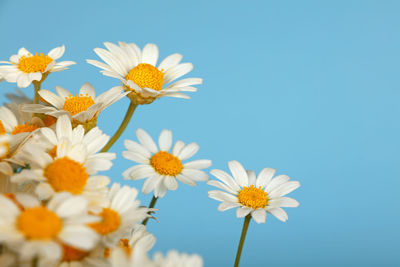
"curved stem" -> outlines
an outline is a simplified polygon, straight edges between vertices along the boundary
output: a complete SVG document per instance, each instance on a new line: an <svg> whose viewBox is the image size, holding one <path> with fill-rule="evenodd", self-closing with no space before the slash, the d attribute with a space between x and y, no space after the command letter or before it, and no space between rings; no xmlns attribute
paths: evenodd
<svg viewBox="0 0 400 267"><path fill-rule="evenodd" d="M34 88L34 104L38 104L39 102L40 97L39 95L39 91L41 87L41 81L35 81L33 82Z"/></svg>
<svg viewBox="0 0 400 267"><path fill-rule="evenodd" d="M101 151L102 152L107 152L111 147L119 138L126 128L129 123L134 112L137 106L137 105L132 102L130 102L130 104L123 120L120 126L113 136L109 141L104 147Z"/></svg>
<svg viewBox="0 0 400 267"><path fill-rule="evenodd" d="M155 205L158 198L153 195L153 197L148 208L154 208ZM146 225L149 219L149 217L147 217L147 218L143 220L142 224L145 225Z"/></svg>
<svg viewBox="0 0 400 267"><path fill-rule="evenodd" d="M238 267L239 265L241 255L247 231L247 229L248 229L251 217L251 215L250 214L245 217L245 218L243 226L240 240L238 248L236 255L236 257L234 267Z"/></svg>

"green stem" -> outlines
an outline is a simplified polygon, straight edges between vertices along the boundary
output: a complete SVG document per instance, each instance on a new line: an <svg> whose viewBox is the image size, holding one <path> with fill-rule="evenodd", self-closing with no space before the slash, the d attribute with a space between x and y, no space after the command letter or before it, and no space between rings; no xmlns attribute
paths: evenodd
<svg viewBox="0 0 400 267"><path fill-rule="evenodd" d="M238 267L239 265L241 255L245 239L246 235L249 225L251 217L251 215L250 214L245 217L245 218L243 226L240 240L236 255L236 257L234 267Z"/></svg>
<svg viewBox="0 0 400 267"><path fill-rule="evenodd" d="M34 89L34 104L38 104L39 102L40 97L39 95L39 91L41 87L41 81L33 81Z"/></svg>
<svg viewBox="0 0 400 267"><path fill-rule="evenodd" d="M113 136L109 141L104 147L101 151L102 152L107 152L111 147L119 138L122 134L128 125L135 110L137 106L137 105L132 102L130 102L130 104L123 120L120 126Z"/></svg>
<svg viewBox="0 0 400 267"><path fill-rule="evenodd" d="M37 256L33 259L32 263L32 267L38 267L39 265L39 257Z"/></svg>
<svg viewBox="0 0 400 267"><path fill-rule="evenodd" d="M153 195L153 197L148 208L154 208L155 205L158 198ZM149 217L147 217L147 218L143 220L142 224L145 225L146 225L149 219Z"/></svg>

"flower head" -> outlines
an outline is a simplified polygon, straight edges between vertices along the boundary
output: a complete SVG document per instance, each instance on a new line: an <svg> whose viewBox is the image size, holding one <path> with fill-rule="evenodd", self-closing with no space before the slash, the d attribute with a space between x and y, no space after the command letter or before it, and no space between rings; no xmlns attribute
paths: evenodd
<svg viewBox="0 0 400 267"><path fill-rule="evenodd" d="M25 194L20 194L16 195L16 200L19 205L7 197L0 195L0 223L2 226L0 229L0 242L7 245L7 247L17 252L22 260L27 260L37 256L46 260L57 260L61 258L62 254L62 249L60 242L82 249L90 249L94 247L97 242L99 237L93 230L86 226L87 223L98 221L97 217L88 215L87 211L88 203L85 198L78 196L73 196L67 193L56 194L45 206L33 196Z"/></svg>
<svg viewBox="0 0 400 267"><path fill-rule="evenodd" d="M142 192L147 194L154 190L154 197L163 197L168 190L176 190L178 186L177 180L193 186L196 185L196 181L208 181L208 175L200 169L211 167L211 161L206 159L193 161L185 163L182 162L197 153L199 146L195 143L186 145L181 141L177 141L170 152L169 151L172 145L172 132L168 130L163 130L159 137L159 149L148 133L139 128L136 133L140 143L129 140L125 140L125 146L128 150L123 152L123 157L141 164L129 168L123 173L124 179L131 179L135 180L140 179L147 178L142 187Z"/></svg>
<svg viewBox="0 0 400 267"><path fill-rule="evenodd" d="M102 111L112 104L124 97L126 94L120 86L114 87L96 97L96 92L92 85L88 83L84 83L80 89L79 94L75 95L71 94L68 90L58 86L56 88L58 95L44 89L40 90L39 94L43 100L52 106L47 106L39 104L27 104L23 105L23 110L36 113L43 113L51 116L58 117L64 115L68 115L71 119L74 125L75 126L81 124L88 130L97 125L97 118Z"/></svg>
<svg viewBox="0 0 400 267"><path fill-rule="evenodd" d="M47 54L39 53L33 54L24 48L19 49L18 54L10 57L10 61L0 61L0 62L8 65L0 65L0 79L2 75L4 79L9 82L16 82L18 87L25 88L35 81L39 82L44 80L50 72L58 72L67 69L69 65L77 64L72 61L55 62L60 58L61 58L65 51L65 45L53 49Z"/></svg>
<svg viewBox="0 0 400 267"><path fill-rule="evenodd" d="M119 45L107 42L104 44L107 49L98 48L94 49L95 53L107 64L94 60L87 60L88 63L100 68L103 74L121 80L124 85L125 90L129 92L128 97L136 104L148 104L163 96L183 98L191 98L181 92L195 92L197 89L192 85L197 85L202 83L202 79L196 78L188 78L172 83L173 81L190 72L193 68L192 63L179 63L182 59L182 55L178 54L173 54L167 57L157 66L157 62L159 54L158 47L154 44L148 44L141 50L136 44L132 43L119 42Z"/></svg>
<svg viewBox="0 0 400 267"><path fill-rule="evenodd" d="M222 202L218 207L218 211L223 211L237 207L236 213L237 217L244 217L250 214L257 223L265 223L267 212L273 215L280 220L284 222L289 218L286 213L281 207L296 207L300 204L296 200L285 196L287 194L298 188L301 184L297 181L288 181L291 179L286 175L280 175L272 179L277 170L270 168L264 168L257 177L253 171L246 171L240 163L236 161L230 161L228 165L233 177L227 173L221 170L212 170L211 173L221 181L212 180L207 183L227 192L217 190L209 191L209 197Z"/></svg>

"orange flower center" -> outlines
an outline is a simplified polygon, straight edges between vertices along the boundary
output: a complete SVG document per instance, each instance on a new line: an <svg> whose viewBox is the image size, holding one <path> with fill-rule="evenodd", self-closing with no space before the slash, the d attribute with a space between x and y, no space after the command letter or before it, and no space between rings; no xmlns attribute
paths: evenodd
<svg viewBox="0 0 400 267"><path fill-rule="evenodd" d="M56 158L57 154L57 145L55 146L49 151L48 152L48 153L53 159Z"/></svg>
<svg viewBox="0 0 400 267"><path fill-rule="evenodd" d="M34 239L45 240L54 239L62 229L62 221L59 216L45 207L40 206L40 207L27 208L21 213L17 219L17 225L18 229L22 232L27 239Z"/></svg>
<svg viewBox="0 0 400 267"><path fill-rule="evenodd" d="M70 95L68 98L67 96L64 104L63 109L63 110L67 111L73 115L75 115L83 111L85 111L91 106L95 103L91 96L81 94L81 95L76 94L78 95L74 96Z"/></svg>
<svg viewBox="0 0 400 267"><path fill-rule="evenodd" d="M80 250L68 245L64 244L62 244L63 250L63 257L62 261L67 262L76 261L80 261L86 257L89 253L90 252Z"/></svg>
<svg viewBox="0 0 400 267"><path fill-rule="evenodd" d="M80 194L83 190L89 177L85 167L80 163L66 157L64 157L56 160L47 166L44 170L44 175L47 179L49 183L56 192L67 191L73 194Z"/></svg>
<svg viewBox="0 0 400 267"><path fill-rule="evenodd" d="M35 124L26 123L24 124L15 126L11 134L14 135L21 133L28 132L32 132L37 129L39 128L39 126Z"/></svg>
<svg viewBox="0 0 400 267"><path fill-rule="evenodd" d="M248 187L243 187L243 189L239 192L238 197L239 202L245 206L255 209L260 208L264 208L268 203L268 199L267 194L263 189L262 191L261 187L257 188L253 185L252 185Z"/></svg>
<svg viewBox="0 0 400 267"><path fill-rule="evenodd" d="M6 142L0 142L0 146L3 150L5 152L1 154L3 155L0 155L0 160L1 160L5 158L9 155L10 149L10 147L8 141L4 141ZM0 121L0 136L5 135L6 135L6 131L3 124L1 120Z"/></svg>
<svg viewBox="0 0 400 267"><path fill-rule="evenodd" d="M37 52L35 55L23 56L19 59L19 63L17 65L18 69L26 73L44 72L49 64L54 60L47 55L43 55L43 53L38 54Z"/></svg>
<svg viewBox="0 0 400 267"><path fill-rule="evenodd" d="M175 176L181 173L183 166L180 159L169 153L165 151L160 151L152 156L150 160L150 163L157 173L161 174L162 175Z"/></svg>
<svg viewBox="0 0 400 267"><path fill-rule="evenodd" d="M164 73L153 66L149 64L145 63L141 63L129 71L125 78L132 81L141 88L150 88L159 91L161 90L163 85Z"/></svg>
<svg viewBox="0 0 400 267"><path fill-rule="evenodd" d="M108 208L103 208L102 212L98 216L102 217L102 221L90 224L89 226L93 229L98 233L102 235L106 235L117 230L119 227L121 223L121 219L118 213L118 212Z"/></svg>

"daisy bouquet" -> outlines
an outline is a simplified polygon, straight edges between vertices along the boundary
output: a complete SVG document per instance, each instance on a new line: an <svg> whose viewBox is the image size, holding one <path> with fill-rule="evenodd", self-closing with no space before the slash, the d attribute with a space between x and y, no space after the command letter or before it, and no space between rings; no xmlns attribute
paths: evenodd
<svg viewBox="0 0 400 267"><path fill-rule="evenodd" d="M7 61L0 61L0 82L16 83L19 88L26 88L32 85L34 95L33 100L18 88L17 94L8 94L9 102L0 107L0 266L121 266L168 267L203 266L203 260L199 255L182 253L172 250L165 254L150 252L157 239L146 227L149 221L157 222L156 202L167 195L168 191L177 190L181 183L193 186L204 181L218 189L207 192L210 198L220 201L218 211L236 208L236 215L244 221L234 265L238 267L249 223L252 219L257 223L265 223L268 212L283 222L289 218L282 207L297 207L299 203L286 195L300 186L299 182L293 181L286 175L275 175L276 169L266 167L258 174L246 169L237 161L230 161L228 165L231 174L216 169L209 172L219 180L209 180L208 171L212 164L210 159L193 159L200 148L197 143L185 143L179 140L174 142L172 131L163 129L156 140L143 129L138 129L135 137L123 141L126 150L122 151L122 156L135 163L121 174L127 180L145 179L141 189L142 194L153 194L149 205L142 205L134 182L124 185L113 183L109 177L100 174L113 166L116 154L108 151L125 130L138 106L150 104L162 97L190 98L185 92L196 92L196 86L202 84L202 78L182 78L193 69L192 63L181 63L182 55L173 54L158 62L159 51L156 45L148 44L142 49L133 43L120 42L116 44L105 42L105 48L93 49L102 61L87 59L88 63L100 69L101 74L116 78L116 86L100 93L90 84L85 82L76 94L58 85L52 90L42 89L45 80L75 64L73 61L59 61L65 51L65 46L54 48L47 54L30 52L23 47ZM118 129L111 137L96 126L100 115L108 107L125 97L129 98L130 103Z"/></svg>

